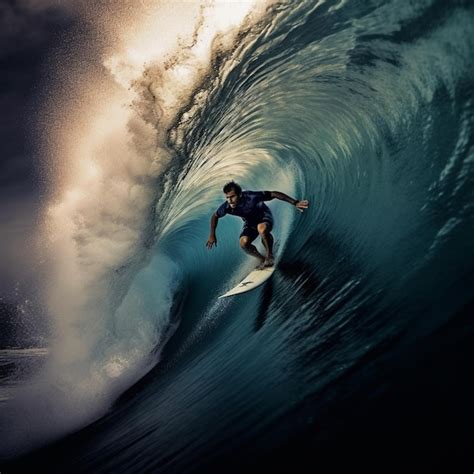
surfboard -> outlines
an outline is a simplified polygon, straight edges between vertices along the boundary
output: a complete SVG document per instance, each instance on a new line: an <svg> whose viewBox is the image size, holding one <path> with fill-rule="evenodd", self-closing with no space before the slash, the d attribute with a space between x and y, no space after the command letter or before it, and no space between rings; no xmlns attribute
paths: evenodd
<svg viewBox="0 0 474 474"><path fill-rule="evenodd" d="M271 267L268 267L261 270L255 269L242 280L238 285L219 297L219 298L223 298L240 294L245 293L254 289L261 285L271 277L275 270L275 266Z"/></svg>

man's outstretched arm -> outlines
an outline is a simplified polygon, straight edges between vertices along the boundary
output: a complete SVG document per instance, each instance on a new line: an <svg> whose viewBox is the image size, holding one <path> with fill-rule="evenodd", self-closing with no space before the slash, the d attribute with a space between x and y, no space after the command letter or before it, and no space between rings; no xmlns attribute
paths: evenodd
<svg viewBox="0 0 474 474"><path fill-rule="evenodd" d="M277 191L272 191L270 193L271 199L275 198L289 203L293 205L301 212L309 207L309 201L307 200L298 200L291 197L281 192Z"/></svg>
<svg viewBox="0 0 474 474"><path fill-rule="evenodd" d="M215 245L217 247L216 229L218 222L219 217L218 217L216 213L213 213L211 217L210 226L210 234L208 240L206 244L207 248L210 249Z"/></svg>

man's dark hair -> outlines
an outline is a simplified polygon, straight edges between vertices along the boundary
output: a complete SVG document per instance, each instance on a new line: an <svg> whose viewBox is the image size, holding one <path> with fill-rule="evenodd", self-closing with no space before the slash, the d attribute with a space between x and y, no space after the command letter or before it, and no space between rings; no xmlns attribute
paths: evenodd
<svg viewBox="0 0 474 474"><path fill-rule="evenodd" d="M239 195L242 193L242 189L241 186L233 181L231 181L224 185L223 192L226 194L232 191L232 190L235 191L236 194Z"/></svg>

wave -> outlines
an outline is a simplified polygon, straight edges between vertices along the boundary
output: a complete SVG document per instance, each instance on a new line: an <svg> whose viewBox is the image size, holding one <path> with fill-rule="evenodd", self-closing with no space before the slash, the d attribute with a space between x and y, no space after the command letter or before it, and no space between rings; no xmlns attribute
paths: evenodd
<svg viewBox="0 0 474 474"><path fill-rule="evenodd" d="M48 363L28 388L18 393L6 413L10 422L20 419L7 450L20 451L49 441L101 417L121 393L157 364L164 346L181 321L191 327L180 339L181 355L210 332L230 307L213 304L214 297L240 277L248 265L237 244L239 222L228 219L218 226L219 248L211 254L204 247L210 216L222 199L221 185L232 178L248 189L276 189L311 201L310 211L300 215L282 203L271 202L281 254L283 279L265 311L288 318L276 338L293 341L309 381L320 387L334 379L331 369L344 370L380 343L403 332L423 305L432 304L432 291L437 290L439 302L448 290L471 271L465 259L474 252L466 237L472 224L472 97L473 47L473 11L463 3L422 2L413 4L395 0L388 3L330 2L267 3L252 11L239 10L241 22L221 23L221 4L197 6L189 38L179 40L177 51L160 58L131 51L110 55L104 63L124 89L101 84L96 106L78 111L90 119L54 145L56 160L80 136L66 162L73 168L54 181L54 196L61 196L48 211L46 232L52 274L45 287L53 326ZM457 298L448 298L454 308L464 303L468 293L460 291ZM428 325L430 332L444 321L440 313ZM335 341L347 336L347 347L334 350ZM307 362L327 352L317 367ZM233 313L246 312L237 305Z"/></svg>

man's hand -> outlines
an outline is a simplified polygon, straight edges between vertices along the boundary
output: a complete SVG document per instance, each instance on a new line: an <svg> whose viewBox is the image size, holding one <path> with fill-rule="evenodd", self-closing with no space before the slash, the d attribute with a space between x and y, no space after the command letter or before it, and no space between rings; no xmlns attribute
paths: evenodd
<svg viewBox="0 0 474 474"><path fill-rule="evenodd" d="M275 198L289 203L295 206L298 210L298 211L302 212L309 207L309 201L307 200L297 200L279 191L270 191L270 199L264 199L266 200L270 200Z"/></svg>
<svg viewBox="0 0 474 474"><path fill-rule="evenodd" d="M307 200L300 200L295 203L295 207L301 212L302 212L309 207L309 201Z"/></svg>
<svg viewBox="0 0 474 474"><path fill-rule="evenodd" d="M211 249L213 246L214 244L217 248L217 239L215 235L210 235L206 245L208 249Z"/></svg>

